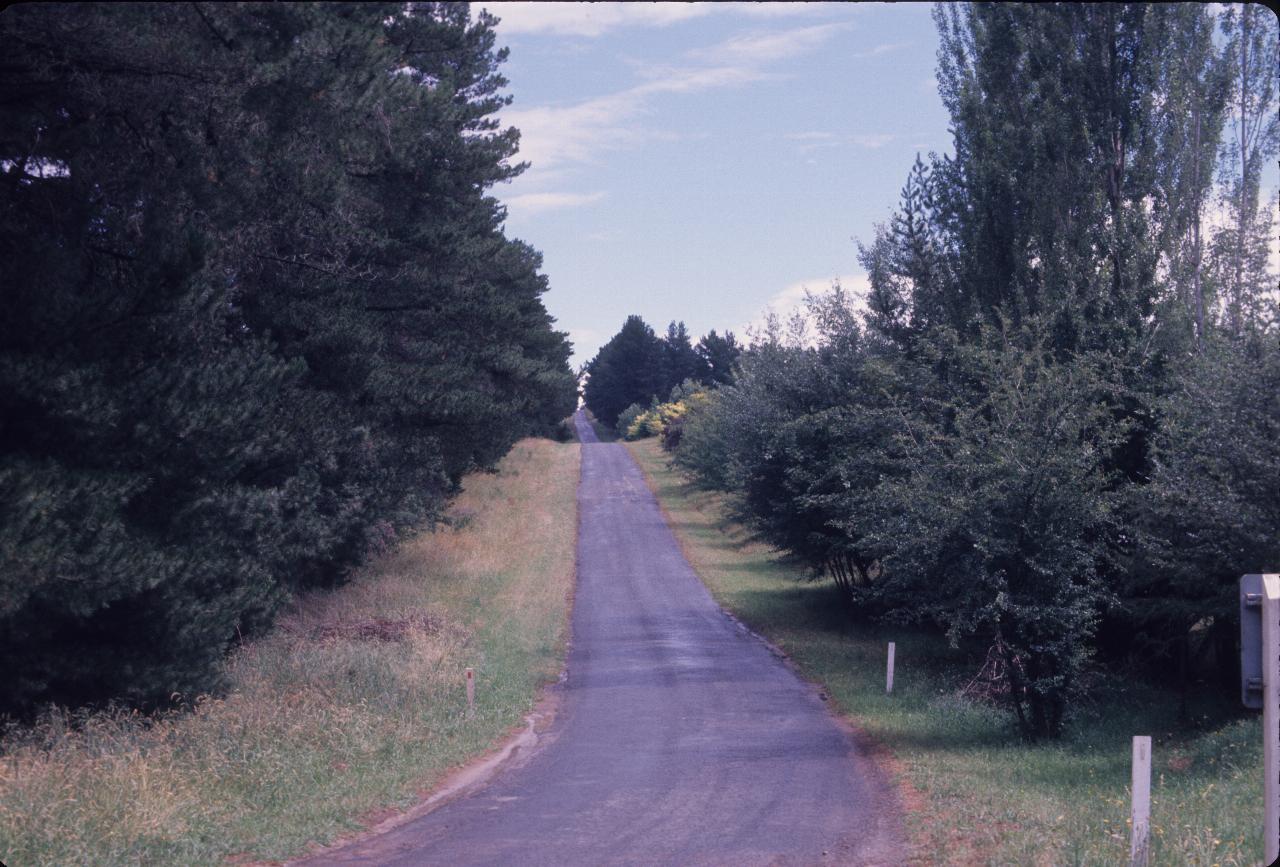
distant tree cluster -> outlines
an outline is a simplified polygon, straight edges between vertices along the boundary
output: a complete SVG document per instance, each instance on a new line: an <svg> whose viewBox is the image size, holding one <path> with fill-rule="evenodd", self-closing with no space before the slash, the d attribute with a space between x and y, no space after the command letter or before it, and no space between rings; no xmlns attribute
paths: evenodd
<svg viewBox="0 0 1280 867"><path fill-rule="evenodd" d="M292 589L330 585L405 529L434 520L466 471L493 465L520 436L543 432L572 411L575 395L567 342L545 310L539 253L503 235L504 210L486 190L516 175L517 130L500 128L494 114L506 104L491 15L472 18L466 4L191 4L19 5L0 16L5 55L0 83L0 250L5 298L0 324L0 667L6 672L0 711L25 713L41 702L159 701L208 689L229 642L261 630Z"/></svg>
<svg viewBox="0 0 1280 867"><path fill-rule="evenodd" d="M616 427L617 434L627 440L636 440L655 436L660 437L664 449L672 452L679 444L682 436L684 420L691 408L706 401L712 386L689 379L673 388L667 401L653 403L647 408L634 403L620 414Z"/></svg>
<svg viewBox="0 0 1280 867"><path fill-rule="evenodd" d="M688 411L675 461L704 485L731 492L741 514L767 539L836 581L853 607L890 621L935 624L953 639L995 648L1006 665L1011 710L1031 738L1060 735L1091 657L1123 659L1182 674L1216 660L1222 683L1235 684L1236 583L1241 573L1280 570L1280 294L1266 261L1276 203L1259 203L1261 169L1278 153L1276 17L1260 7L1180 4L945 4L934 12L941 38L939 86L954 129L954 155L916 160L893 218L860 253L872 287L864 314L841 292L810 302L817 342L790 340L777 329L739 358L737 379Z"/></svg>
<svg viewBox="0 0 1280 867"><path fill-rule="evenodd" d="M633 315L628 317L620 330L584 368L588 378L584 391L584 403L602 423L615 428L621 414L634 404L644 410L652 403L666 400L675 388L686 381L710 385L726 384L733 381L733 367L741 350L732 331L721 336L713 329L694 346L683 322L671 322L664 337L660 338L640 316Z"/></svg>

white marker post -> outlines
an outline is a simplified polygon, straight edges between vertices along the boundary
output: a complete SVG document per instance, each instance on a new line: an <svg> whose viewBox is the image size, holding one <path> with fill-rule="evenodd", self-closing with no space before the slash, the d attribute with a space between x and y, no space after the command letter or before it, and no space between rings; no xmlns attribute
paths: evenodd
<svg viewBox="0 0 1280 867"><path fill-rule="evenodd" d="M1262 576L1263 664L1264 798L1264 863L1273 864L1280 856L1280 574L1266 574Z"/></svg>
<svg viewBox="0 0 1280 867"><path fill-rule="evenodd" d="M1241 699L1244 707L1263 711L1263 838L1265 857L1264 863L1273 864L1280 858L1280 574L1252 574L1241 575L1239 591L1241 639Z"/></svg>
<svg viewBox="0 0 1280 867"><path fill-rule="evenodd" d="M1132 753L1132 812L1131 863L1132 867L1147 867L1149 854L1150 800L1151 764L1151 736L1135 736L1133 740Z"/></svg>
<svg viewBox="0 0 1280 867"><path fill-rule="evenodd" d="M465 679L468 708L468 715L473 715L475 708L475 687L474 672L470 667L465 670Z"/></svg>
<svg viewBox="0 0 1280 867"><path fill-rule="evenodd" d="M893 690L895 657L895 642L888 642L887 670L886 685L886 693L891 694Z"/></svg>

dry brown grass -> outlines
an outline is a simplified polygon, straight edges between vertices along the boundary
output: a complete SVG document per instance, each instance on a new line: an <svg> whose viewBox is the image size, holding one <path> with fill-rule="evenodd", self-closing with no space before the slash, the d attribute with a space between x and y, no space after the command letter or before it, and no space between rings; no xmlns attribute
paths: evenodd
<svg viewBox="0 0 1280 867"><path fill-rule="evenodd" d="M37 726L9 734L0 757L0 858L7 864L196 864L235 858L281 858L360 827L360 817L411 803L452 768L489 748L530 710L540 685L557 676L565 645L573 580L578 446L528 439L518 444L497 473L471 476L453 510L459 525L408 539L337 592L299 598L270 634L243 647L226 662L231 689L222 697L199 697L182 711L151 719L128 713L102 713L78 720L54 713ZM461 673L467 666L477 671L477 713L468 717Z"/></svg>

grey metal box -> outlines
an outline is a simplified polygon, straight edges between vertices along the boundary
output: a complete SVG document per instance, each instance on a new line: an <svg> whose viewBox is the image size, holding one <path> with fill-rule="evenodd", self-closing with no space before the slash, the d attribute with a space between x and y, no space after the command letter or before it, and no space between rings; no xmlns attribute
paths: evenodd
<svg viewBox="0 0 1280 867"><path fill-rule="evenodd" d="M1262 605L1263 583L1261 574L1249 574L1241 576L1239 593L1241 633L1241 695L1243 706L1252 709L1263 709L1263 642Z"/></svg>

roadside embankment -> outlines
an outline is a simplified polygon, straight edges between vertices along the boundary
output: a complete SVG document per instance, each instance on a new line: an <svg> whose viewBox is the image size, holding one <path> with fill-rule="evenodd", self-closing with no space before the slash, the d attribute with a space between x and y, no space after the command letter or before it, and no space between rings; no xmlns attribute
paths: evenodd
<svg viewBox="0 0 1280 867"><path fill-rule="evenodd" d="M574 571L579 446L526 439L516 445L495 473L470 475L450 511L451 525L407 539L363 569L351 583L334 592L300 597L272 632L241 647L225 664L229 688L223 696L194 698L189 708L160 719L106 712L74 720L52 714L40 726L8 732L0 753L0 858L7 864L197 864L283 858L357 830L422 798L454 768L487 751L522 722L541 686L557 678L565 654ZM469 717L463 677L467 667L476 672L476 711Z"/></svg>

